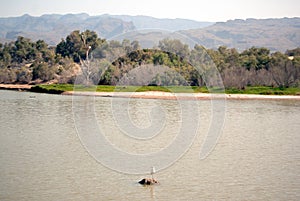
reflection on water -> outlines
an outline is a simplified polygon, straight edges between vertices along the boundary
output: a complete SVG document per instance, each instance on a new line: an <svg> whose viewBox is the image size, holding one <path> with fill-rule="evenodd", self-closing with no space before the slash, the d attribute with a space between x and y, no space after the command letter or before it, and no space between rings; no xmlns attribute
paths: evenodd
<svg viewBox="0 0 300 201"><path fill-rule="evenodd" d="M72 97L66 96L26 93L7 91L0 91L0 200L300 200L300 134L300 101L279 101L235 100L227 101L225 126L221 137L213 152L205 160L199 160L199 154L200 148L211 123L210 101L199 101L200 119L200 128L195 142L186 154L172 166L155 174L156 179L160 181L160 185L144 187L137 183L140 179L151 175L131 175L119 173L106 168L91 157L82 145L77 135L72 112ZM163 105L169 110L166 114L170 116L167 128L170 135L157 135L153 139L158 146L149 147L154 152L174 137L170 134L175 132L180 122L176 107L171 100L158 103ZM133 152L142 153L144 147L139 144L130 147L125 139L116 137L119 133L118 129L113 127L113 120L103 129L109 129L113 132L107 133L107 138L122 148ZM141 125L141 118L146 118L145 124L149 126L149 108L153 106L152 100L140 100L130 114L136 124ZM109 98L95 98L96 114L98 122L111 119L109 111ZM145 139L145 146L149 146L148 141ZM123 99L118 99L121 105Z"/></svg>

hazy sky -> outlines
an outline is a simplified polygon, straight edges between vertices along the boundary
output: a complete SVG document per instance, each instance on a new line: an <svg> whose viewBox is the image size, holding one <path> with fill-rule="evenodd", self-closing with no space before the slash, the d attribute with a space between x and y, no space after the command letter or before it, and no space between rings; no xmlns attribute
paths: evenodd
<svg viewBox="0 0 300 201"><path fill-rule="evenodd" d="M17 16L28 14L35 16L39 16L45 14L51 14L55 13L59 14L74 13L87 13L91 15L112 14L145 15L161 18L181 18L192 19L202 21L225 21L231 19L262 18L300 17L300 0L216 0L139 0L0 0L1 4L0 11L0 17Z"/></svg>

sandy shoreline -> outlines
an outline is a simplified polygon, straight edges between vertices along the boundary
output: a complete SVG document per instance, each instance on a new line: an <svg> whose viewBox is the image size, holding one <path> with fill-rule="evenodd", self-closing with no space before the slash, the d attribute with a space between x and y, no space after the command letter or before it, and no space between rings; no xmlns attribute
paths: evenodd
<svg viewBox="0 0 300 201"><path fill-rule="evenodd" d="M19 90L17 89L21 90L26 89L28 90L31 89L32 85L24 84L0 84L0 89L10 89L14 90L12 89Z"/></svg>
<svg viewBox="0 0 300 201"><path fill-rule="evenodd" d="M267 95L245 94L221 94L199 93L172 93L156 91L140 92L80 92L69 91L61 93L64 95L68 95L87 96L108 97L131 98L157 99L178 100L206 100L219 99L240 100L300 100L300 96L286 95ZM30 91L31 87L35 85L11 84L0 84L0 89L17 90L21 91L24 90Z"/></svg>
<svg viewBox="0 0 300 201"><path fill-rule="evenodd" d="M65 95L72 95L85 96L108 97L131 98L157 99L178 100L210 100L217 99L240 100L300 100L300 96L284 95L266 95L244 94L220 94L198 93L172 93L155 91L141 92L77 92L69 91L62 94Z"/></svg>

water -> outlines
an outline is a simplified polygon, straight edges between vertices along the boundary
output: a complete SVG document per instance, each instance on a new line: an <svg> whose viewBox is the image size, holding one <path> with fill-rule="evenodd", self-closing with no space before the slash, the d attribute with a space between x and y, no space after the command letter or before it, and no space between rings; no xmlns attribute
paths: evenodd
<svg viewBox="0 0 300 201"><path fill-rule="evenodd" d="M84 147L78 136L78 126L81 122L76 122L72 112L72 96L53 95L8 91L0 91L0 200L300 200L300 194L300 101L282 101L232 100L226 102L226 117L222 134L214 150L203 160L199 160L199 151L211 124L211 101L199 101L200 125L197 135L191 147L182 157L169 167L155 174L155 178L160 181L160 185L145 187L140 185L136 182L147 175L124 174L106 167L93 158ZM166 121L162 130L164 134L157 135L150 139L138 139L130 140L130 136L120 137L122 132L115 123L111 112L111 98L95 98L95 114L97 123L102 125L102 131L111 143L130 154L143 154L147 151L153 153L160 150L176 137L176 133L182 122L182 115L176 101L164 100L160 101L152 100L135 99L130 102L133 106L130 115L134 124L142 128L151 126L151 108L160 105L154 116L162 112ZM78 97L77 101L90 104L92 98L86 97ZM119 98L114 101L119 105L126 103L126 99ZM81 115L87 114L83 109Z"/></svg>

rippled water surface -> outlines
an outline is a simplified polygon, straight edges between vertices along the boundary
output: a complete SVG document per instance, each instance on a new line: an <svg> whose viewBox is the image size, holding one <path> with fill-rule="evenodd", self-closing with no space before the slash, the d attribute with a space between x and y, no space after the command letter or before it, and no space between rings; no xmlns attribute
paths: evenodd
<svg viewBox="0 0 300 201"><path fill-rule="evenodd" d="M200 122L193 144L182 157L173 164L155 174L155 178L160 181L160 185L144 187L136 182L142 178L151 176L147 174L124 174L105 166L95 159L85 147L79 137L85 133L80 124L84 124L88 135L95 122L101 126L101 131L110 144L131 155L138 154L143 155L160 151L176 139L181 128L183 120L191 111L183 111L176 101L166 100L131 99L129 103L123 98L114 99L114 109L118 106L130 108L128 115L133 125L140 129L148 128L154 124L163 126L152 137L144 133L145 139L124 135L129 132L121 129L122 120L114 116L111 98L76 97L76 101L85 105L93 104L94 111L94 117L84 116L88 113L83 107L74 114L72 108L73 97L69 96L51 95L9 91L2 90L0 94L0 200L164 200L300 200L300 101L280 101L234 100L226 101L226 114L222 133L214 150L203 160L199 160L199 152L212 123L212 112L211 101L199 100L197 108L192 108L200 114L197 119L190 118L190 125ZM84 122L78 122L77 115L86 117ZM118 162L118 158L111 159Z"/></svg>

